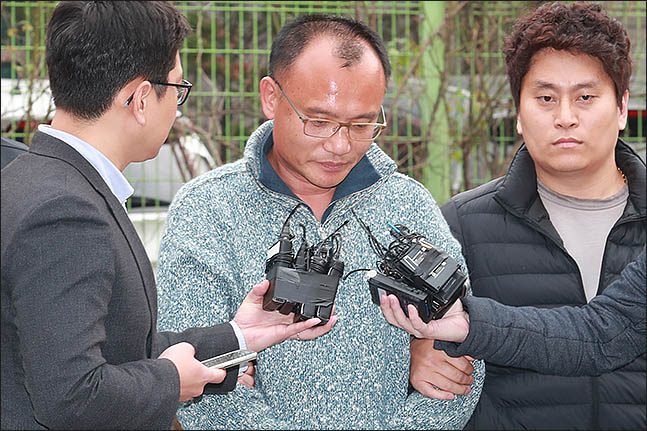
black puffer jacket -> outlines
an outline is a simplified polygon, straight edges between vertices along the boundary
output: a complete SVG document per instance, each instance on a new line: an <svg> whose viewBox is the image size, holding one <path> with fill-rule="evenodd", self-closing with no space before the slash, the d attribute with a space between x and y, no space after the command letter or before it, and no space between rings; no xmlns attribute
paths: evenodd
<svg viewBox="0 0 647 431"><path fill-rule="evenodd" d="M538 195L534 163L524 145L516 154L506 175L472 190L459 194L445 204L442 210L455 236L461 244L470 274L472 290L475 296L489 297L506 304L521 306L528 305L543 307L585 304L586 300L578 265L565 249ZM563 377L539 374L528 370L486 364L487 374L480 401L466 429L647 429L646 408L646 359L644 355L623 368L598 377ZM646 242L647 217L646 202L646 164L623 141L616 146L616 162L628 178L629 199L623 214L610 231L604 254L598 292L608 286L639 253Z"/></svg>

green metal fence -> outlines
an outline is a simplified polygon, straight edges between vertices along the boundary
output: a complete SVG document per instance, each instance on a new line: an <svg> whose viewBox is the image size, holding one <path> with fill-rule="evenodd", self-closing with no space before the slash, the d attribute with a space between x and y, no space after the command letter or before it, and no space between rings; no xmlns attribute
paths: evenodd
<svg viewBox="0 0 647 431"><path fill-rule="evenodd" d="M195 32L185 41L181 56L186 76L195 86L158 158L150 162L134 164L124 172L136 189L136 195L129 203L130 207L158 207L166 205L183 182L218 165L240 158L247 137L264 120L258 96L258 82L266 73L272 39L286 20L303 13L324 12L353 16L366 22L379 33L386 42L393 66L393 76L384 102L390 127L378 143L398 162L400 170L422 181L441 202L454 193L476 186L504 172L510 157L520 142L514 127L515 115L505 77L501 52L503 37L517 16L540 2L423 2L417 1L379 2L353 1L211 2L174 2L188 17ZM48 98L44 60L44 42L47 19L56 2L2 1L2 134L28 142L37 123L47 121L54 110ZM629 126L623 135L645 156L645 2L600 2L626 26L630 33L635 67L631 85ZM24 102L9 105L9 99Z"/></svg>
<svg viewBox="0 0 647 431"><path fill-rule="evenodd" d="M450 85L446 90L447 100L453 101L449 116L452 160L452 194L476 186L504 173L514 151L522 142L515 129L516 121L513 102L509 93L502 54L503 37L509 30L514 19L536 7L540 2L472 2L448 24L453 34L448 39L446 57L449 62L446 68L450 76ZM645 65L646 39L645 26L646 6L644 2L600 2L615 17L623 23L631 38L634 67L630 86L629 117L627 127L621 135L628 142L645 158Z"/></svg>

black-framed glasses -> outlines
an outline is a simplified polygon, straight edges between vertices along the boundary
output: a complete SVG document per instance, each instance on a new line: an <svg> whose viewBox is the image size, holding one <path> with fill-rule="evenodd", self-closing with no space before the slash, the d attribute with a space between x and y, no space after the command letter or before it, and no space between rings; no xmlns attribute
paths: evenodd
<svg viewBox="0 0 647 431"><path fill-rule="evenodd" d="M183 104L187 99L189 94L192 87L192 83L185 79L182 79L182 83L172 83L153 81L148 81L152 84L170 86L175 86L177 93L177 105L179 106ZM134 96L134 92L128 99L123 106L127 107L130 103Z"/></svg>
<svg viewBox="0 0 647 431"><path fill-rule="evenodd" d="M309 118L302 115L298 110L286 93L279 82L273 78L284 96L299 118L303 123L303 131L305 135L317 138L329 138L335 135L343 125L347 128L350 139L356 141L372 141L378 137L387 126L386 119L383 106L381 106L381 111L382 123L354 122L340 122L332 120L316 118Z"/></svg>

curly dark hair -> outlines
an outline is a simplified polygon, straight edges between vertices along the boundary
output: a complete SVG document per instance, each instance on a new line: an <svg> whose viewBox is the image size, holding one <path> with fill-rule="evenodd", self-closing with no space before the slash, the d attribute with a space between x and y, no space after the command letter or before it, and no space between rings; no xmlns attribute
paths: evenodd
<svg viewBox="0 0 647 431"><path fill-rule="evenodd" d="M618 106L622 106L622 97L628 87L632 69L632 61L630 55L630 40L625 29L619 21L609 16L599 4L577 2L570 4L555 2L543 4L527 16L519 18L515 23L512 33L505 38L503 51L512 94L517 110L519 106L521 87L523 79L529 70L534 54L545 48L550 48L589 55L598 59L601 63L605 71L614 83Z"/></svg>

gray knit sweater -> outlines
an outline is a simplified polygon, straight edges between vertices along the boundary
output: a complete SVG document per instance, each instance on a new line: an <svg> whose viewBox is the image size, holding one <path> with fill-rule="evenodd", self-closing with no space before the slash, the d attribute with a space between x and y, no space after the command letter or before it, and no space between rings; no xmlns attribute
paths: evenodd
<svg viewBox="0 0 647 431"><path fill-rule="evenodd" d="M407 395L409 371L409 335L385 321L378 306L372 304L365 272L356 272L340 283L335 304L339 321L329 333L312 341L289 340L258 353L254 390L240 385L229 395L205 395L202 401L179 410L178 415L185 428L258 429L461 429L470 417L479 398L484 376L484 364L475 361L474 383L470 394L446 401L427 398L417 392ZM271 131L273 123L269 121L260 126L250 137L242 159L211 171L187 183L178 193L171 206L161 246L158 273L160 330L178 330L193 326L206 326L230 320L253 285L263 280L267 249L277 241L283 222L298 202L294 197L272 191L259 181L263 140ZM307 207L300 207L292 218L295 249L299 246L301 234L300 224L305 224L309 244L318 243L349 219L342 231L341 259L345 262L346 273L356 268L375 268L377 257L370 247L366 234L351 213L351 208L367 224L382 244L390 244L387 222L400 223L421 234L464 264L459 245L453 237L432 196L419 182L396 172L396 164L374 144L365 155L380 176L376 183L337 200L322 224Z"/></svg>

